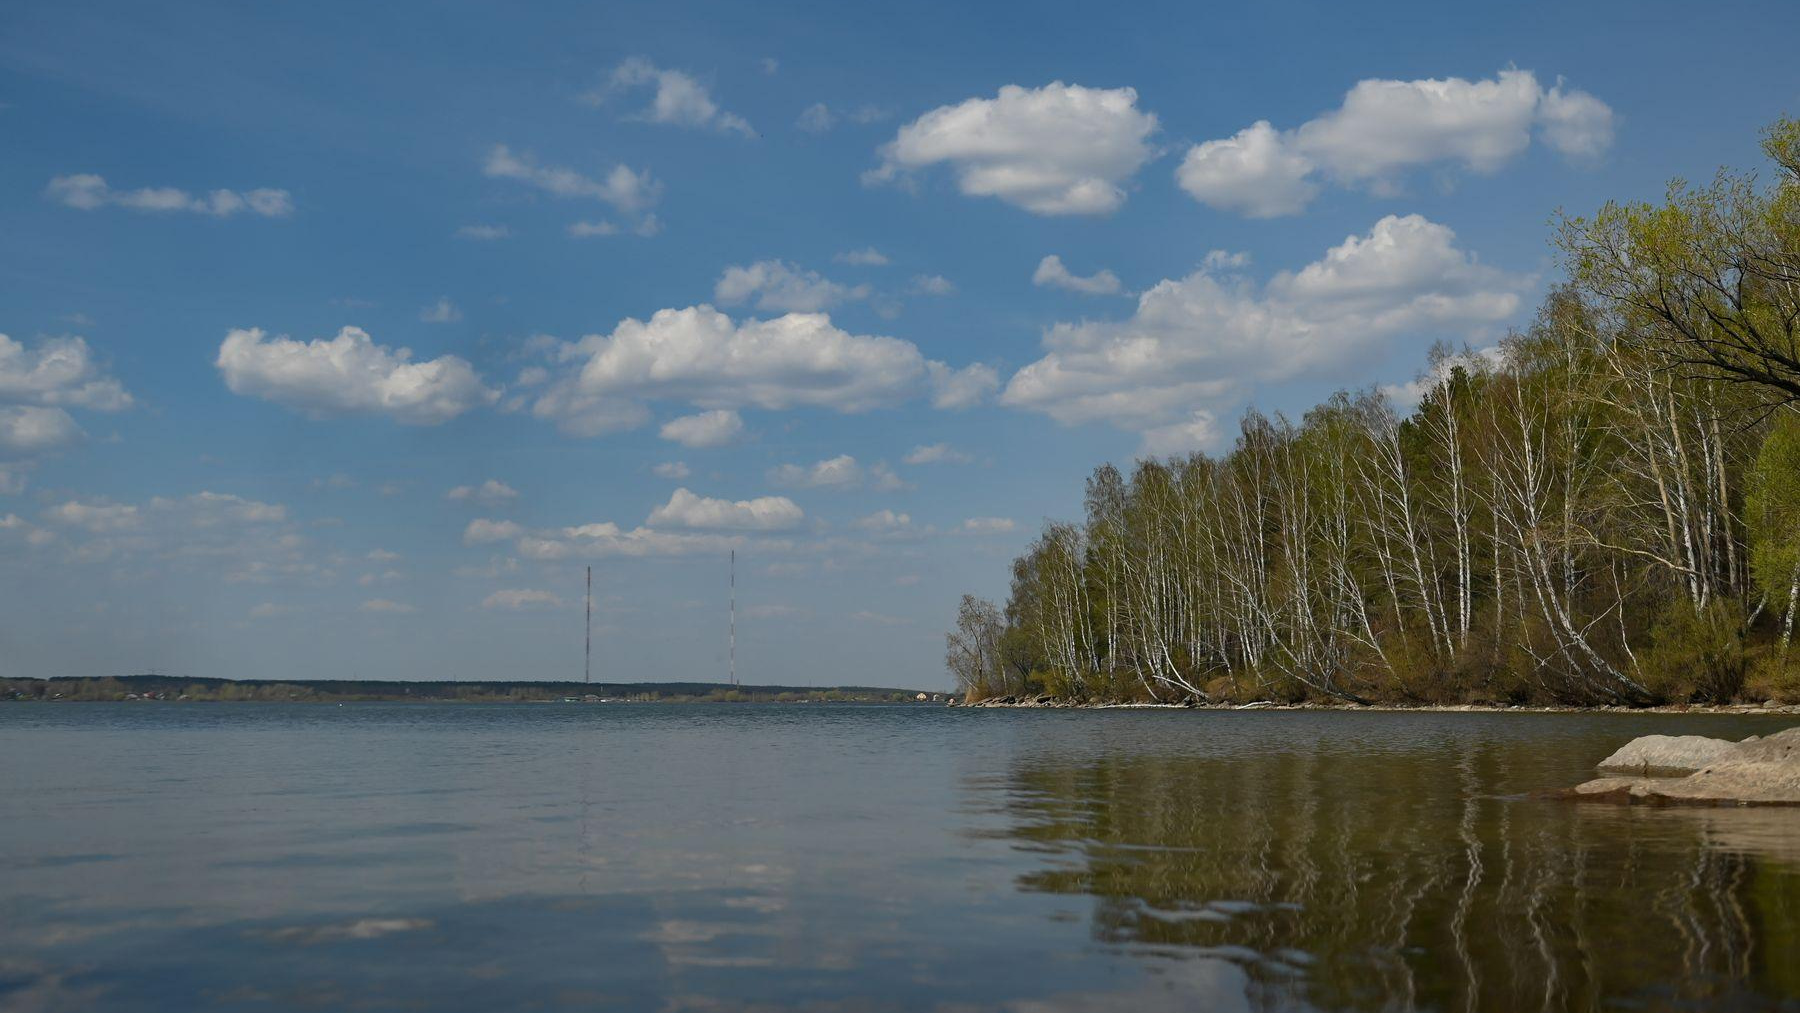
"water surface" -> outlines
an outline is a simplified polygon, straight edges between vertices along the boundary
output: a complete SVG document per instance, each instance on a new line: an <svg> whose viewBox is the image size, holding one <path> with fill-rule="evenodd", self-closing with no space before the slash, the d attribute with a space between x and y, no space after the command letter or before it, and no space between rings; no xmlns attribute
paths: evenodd
<svg viewBox="0 0 1800 1013"><path fill-rule="evenodd" d="M1625 739L1653 731L1740 736L1783 728L1791 717L982 710L804 705L0 705L0 1010L1007 1010L1800 1009L1800 813L1770 810L1654 810L1565 805L1533 793L1574 783Z"/></svg>

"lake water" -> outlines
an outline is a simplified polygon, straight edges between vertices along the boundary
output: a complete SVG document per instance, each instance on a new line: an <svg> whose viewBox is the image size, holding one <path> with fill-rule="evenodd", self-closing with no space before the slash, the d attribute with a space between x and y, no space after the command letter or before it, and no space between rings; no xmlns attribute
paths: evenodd
<svg viewBox="0 0 1800 1013"><path fill-rule="evenodd" d="M1574 807L1533 795L1588 778L1593 763L1633 736L1657 731L1742 737L1794 724L1793 717L996 710L796 705L215 705L140 703L0 706L0 1010L1010 1010L1014 1011L1800 1009L1800 811Z"/></svg>

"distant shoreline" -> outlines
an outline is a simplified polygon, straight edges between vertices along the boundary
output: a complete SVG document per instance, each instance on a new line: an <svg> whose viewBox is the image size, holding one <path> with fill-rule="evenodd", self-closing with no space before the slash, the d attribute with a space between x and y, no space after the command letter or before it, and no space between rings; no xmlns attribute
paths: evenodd
<svg viewBox="0 0 1800 1013"><path fill-rule="evenodd" d="M949 695L942 691L860 686L739 685L696 682L589 683L552 681L460 680L277 680L205 678L144 674L96 678L70 677L0 679L0 702L107 702L137 700L180 702L341 702L674 703L903 703L916 705L943 704Z"/></svg>

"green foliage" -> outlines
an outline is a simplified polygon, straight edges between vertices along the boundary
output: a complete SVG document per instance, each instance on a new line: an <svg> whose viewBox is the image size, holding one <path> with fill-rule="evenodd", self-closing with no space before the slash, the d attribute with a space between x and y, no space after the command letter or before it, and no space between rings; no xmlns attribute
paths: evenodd
<svg viewBox="0 0 1800 1013"><path fill-rule="evenodd" d="M1650 649L1643 660L1644 682L1660 702L1731 702L1743 692L1749 664L1743 635L1744 613L1733 603L1715 600L1698 609L1685 599L1672 600L1652 628Z"/></svg>
<svg viewBox="0 0 1800 1013"><path fill-rule="evenodd" d="M1752 573L1759 587L1775 601L1785 601L1800 570L1800 413L1784 412L1776 419L1762 445L1751 473L1746 501L1746 516L1749 528Z"/></svg>

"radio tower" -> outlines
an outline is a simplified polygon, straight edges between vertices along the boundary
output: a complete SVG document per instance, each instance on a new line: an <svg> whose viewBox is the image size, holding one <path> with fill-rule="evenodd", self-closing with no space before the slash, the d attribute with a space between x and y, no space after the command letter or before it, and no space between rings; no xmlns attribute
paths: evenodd
<svg viewBox="0 0 1800 1013"><path fill-rule="evenodd" d="M732 686L738 685L735 673L735 548L730 551L730 610L729 633L729 681Z"/></svg>
<svg viewBox="0 0 1800 1013"><path fill-rule="evenodd" d="M591 565L586 567L585 620L584 653L584 684L591 682L591 606L592 584L592 570Z"/></svg>

